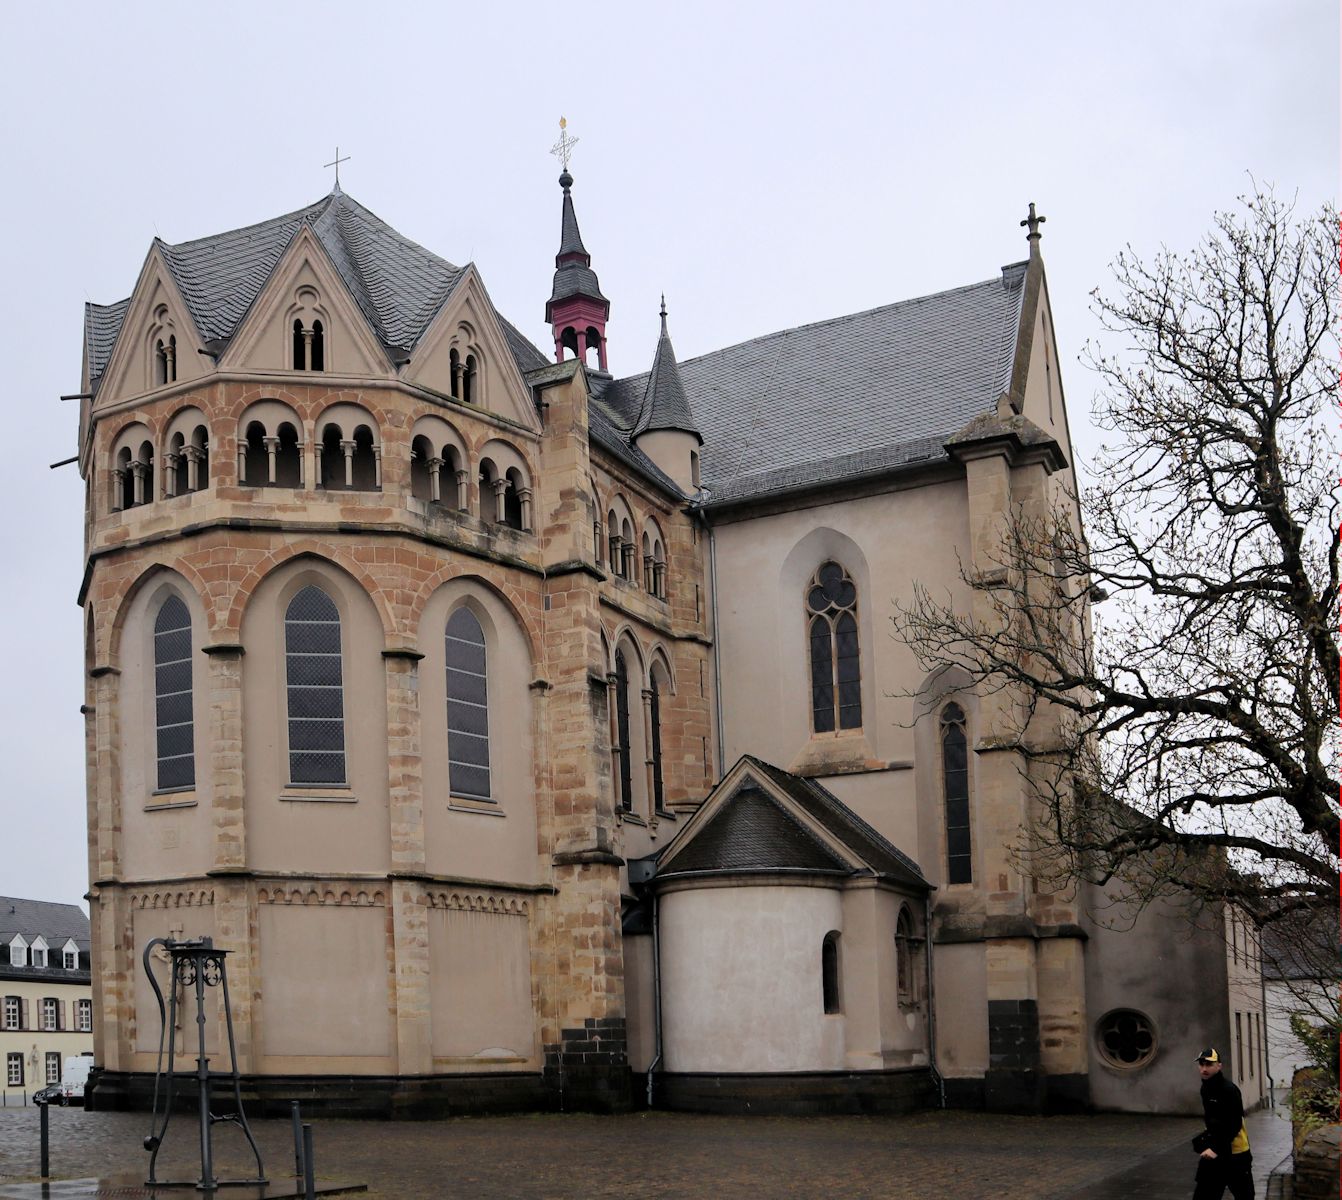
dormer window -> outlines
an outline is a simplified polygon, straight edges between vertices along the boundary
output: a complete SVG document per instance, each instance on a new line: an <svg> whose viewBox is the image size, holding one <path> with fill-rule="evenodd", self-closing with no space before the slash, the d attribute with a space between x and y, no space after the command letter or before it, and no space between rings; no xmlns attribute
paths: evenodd
<svg viewBox="0 0 1342 1200"><path fill-rule="evenodd" d="M79 963L79 952L77 944L72 939L68 939L61 949L63 968L67 970L77 970Z"/></svg>
<svg viewBox="0 0 1342 1200"><path fill-rule="evenodd" d="M9 957L10 965L14 967L23 967L28 965L28 944L21 934L16 934L9 944Z"/></svg>
<svg viewBox="0 0 1342 1200"><path fill-rule="evenodd" d="M48 966L48 952L49 948L43 937L39 936L32 943L30 949L30 964L36 968L44 968Z"/></svg>

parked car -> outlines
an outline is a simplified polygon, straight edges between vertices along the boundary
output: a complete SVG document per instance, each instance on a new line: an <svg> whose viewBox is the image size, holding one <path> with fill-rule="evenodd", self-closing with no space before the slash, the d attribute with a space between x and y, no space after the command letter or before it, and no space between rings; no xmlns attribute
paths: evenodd
<svg viewBox="0 0 1342 1200"><path fill-rule="evenodd" d="M69 1101L63 1092L62 1085L58 1083L44 1088L36 1092L32 1097L33 1103L38 1105L59 1104L63 1106L68 1105Z"/></svg>

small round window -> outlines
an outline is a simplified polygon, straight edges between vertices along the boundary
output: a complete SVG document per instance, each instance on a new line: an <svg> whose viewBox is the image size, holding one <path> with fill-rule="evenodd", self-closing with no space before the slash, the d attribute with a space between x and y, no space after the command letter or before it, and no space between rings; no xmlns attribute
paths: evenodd
<svg viewBox="0 0 1342 1200"><path fill-rule="evenodd" d="M1120 1009L1103 1016L1097 1027L1098 1050L1108 1065L1120 1068L1134 1068L1144 1066L1154 1058L1157 1042L1155 1031L1151 1021L1142 1013L1132 1010Z"/></svg>

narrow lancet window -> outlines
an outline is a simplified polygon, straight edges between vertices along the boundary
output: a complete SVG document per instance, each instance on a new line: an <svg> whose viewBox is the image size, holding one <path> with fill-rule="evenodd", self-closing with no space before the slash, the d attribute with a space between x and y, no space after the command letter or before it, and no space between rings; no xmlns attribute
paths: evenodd
<svg viewBox="0 0 1342 1200"><path fill-rule="evenodd" d="M964 712L957 703L948 703L940 715L947 850L947 879L950 884L972 883L971 839L967 747Z"/></svg>

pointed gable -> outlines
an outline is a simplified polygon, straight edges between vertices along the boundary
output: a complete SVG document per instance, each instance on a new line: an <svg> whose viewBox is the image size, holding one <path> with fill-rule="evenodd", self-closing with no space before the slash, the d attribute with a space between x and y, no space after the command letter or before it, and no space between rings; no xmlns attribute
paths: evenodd
<svg viewBox="0 0 1342 1200"><path fill-rule="evenodd" d="M690 821L658 856L657 879L719 874L823 873L846 877L873 876L905 889L925 892L931 888L916 863L822 786L746 754L724 777Z"/></svg>
<svg viewBox="0 0 1342 1200"><path fill-rule="evenodd" d="M758 788L746 786L730 798L703 827L694 838L659 875L665 878L704 873L796 871L831 873L848 875L852 867L825 845L771 797Z"/></svg>

